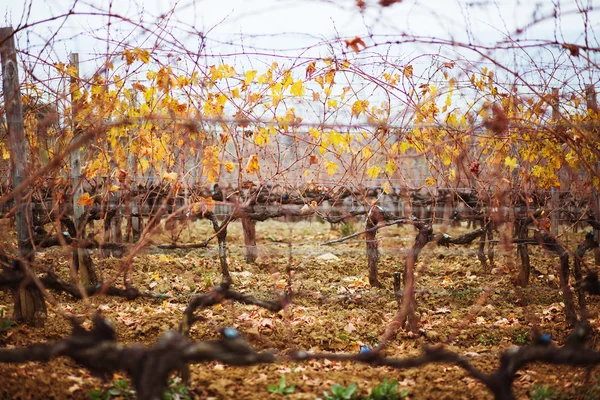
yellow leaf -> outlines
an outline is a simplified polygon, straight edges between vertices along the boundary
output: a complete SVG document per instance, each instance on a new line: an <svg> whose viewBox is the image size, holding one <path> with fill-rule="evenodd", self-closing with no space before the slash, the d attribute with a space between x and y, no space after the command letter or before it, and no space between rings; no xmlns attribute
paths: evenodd
<svg viewBox="0 0 600 400"><path fill-rule="evenodd" d="M150 59L150 52L147 50L143 50L139 48L135 48L133 51L134 55L144 63L146 64L149 63ZM129 64L129 58L128 61L128 66Z"/></svg>
<svg viewBox="0 0 600 400"><path fill-rule="evenodd" d="M134 61L134 55L131 51L127 50L124 50L122 54L122 55L121 59L125 59L127 65L131 65Z"/></svg>
<svg viewBox="0 0 600 400"><path fill-rule="evenodd" d="M455 169L451 168L453 169L450 169L448 174L449 178L450 181L454 181L456 178L456 173Z"/></svg>
<svg viewBox="0 0 600 400"><path fill-rule="evenodd" d="M352 115L354 116L358 116L362 113L365 113L369 104L369 101L365 100L357 100L352 106Z"/></svg>
<svg viewBox="0 0 600 400"><path fill-rule="evenodd" d="M406 150L411 146L405 141L402 141L400 145L400 149L403 155L404 153L405 155Z"/></svg>
<svg viewBox="0 0 600 400"><path fill-rule="evenodd" d="M404 75L406 78L410 78L413 74L413 66L411 65L409 65L404 68Z"/></svg>
<svg viewBox="0 0 600 400"><path fill-rule="evenodd" d="M239 88L234 88L231 92L232 98L240 98Z"/></svg>
<svg viewBox="0 0 600 400"><path fill-rule="evenodd" d="M173 172L169 173L165 171L163 174L163 179L168 182L171 183L177 181L178 175L176 172Z"/></svg>
<svg viewBox="0 0 600 400"><path fill-rule="evenodd" d="M386 164L385 169L388 174L391 175L396 171L397 167L395 160L391 159Z"/></svg>
<svg viewBox="0 0 600 400"><path fill-rule="evenodd" d="M313 127L314 128L310 128L309 132L311 137L317 140L321 138L321 134L320 130Z"/></svg>
<svg viewBox="0 0 600 400"><path fill-rule="evenodd" d="M329 143L333 144L334 146L338 146L342 144L343 140L343 136L338 132L335 130L331 130L328 139Z"/></svg>
<svg viewBox="0 0 600 400"><path fill-rule="evenodd" d="M256 76L257 72L256 70L252 70L245 73L245 79L244 84L247 85L251 84Z"/></svg>
<svg viewBox="0 0 600 400"><path fill-rule="evenodd" d="M94 200L92 197L90 197L89 193L85 192L87 193L83 193L78 200L77 203L78 206L84 206L93 204Z"/></svg>
<svg viewBox="0 0 600 400"><path fill-rule="evenodd" d="M254 133L254 138L255 142L258 146L262 147L269 143L270 139L269 134L266 128L262 127L259 130Z"/></svg>
<svg viewBox="0 0 600 400"><path fill-rule="evenodd" d="M148 64L150 60L150 52L146 50L140 51L139 58L143 63Z"/></svg>
<svg viewBox="0 0 600 400"><path fill-rule="evenodd" d="M451 104L451 94L448 94L446 98L445 105L449 107Z"/></svg>
<svg viewBox="0 0 600 400"><path fill-rule="evenodd" d="M344 87L340 96L341 100L344 100L346 93L351 90L351 87L347 86L345 87Z"/></svg>
<svg viewBox="0 0 600 400"><path fill-rule="evenodd" d="M292 84L293 80L291 76L291 71L289 70L287 71L285 71L284 76L282 80L283 88L285 90Z"/></svg>
<svg viewBox="0 0 600 400"><path fill-rule="evenodd" d="M337 164L333 162L327 161L325 165L326 165L327 173L331 176L333 175L338 168L338 166Z"/></svg>
<svg viewBox="0 0 600 400"><path fill-rule="evenodd" d="M224 106L227 100L227 98L224 94L220 94L217 98L217 104L220 106Z"/></svg>
<svg viewBox="0 0 600 400"><path fill-rule="evenodd" d="M223 65L218 68L223 70L223 77L226 78L232 78L234 75L235 77L236 72L234 67L226 65Z"/></svg>
<svg viewBox="0 0 600 400"><path fill-rule="evenodd" d="M377 166L372 166L366 171L368 176L373 179L377 178L381 171L381 167Z"/></svg>
<svg viewBox="0 0 600 400"><path fill-rule="evenodd" d="M120 188L118 185L112 185L109 187L109 191L112 192L116 192L121 189Z"/></svg>
<svg viewBox="0 0 600 400"><path fill-rule="evenodd" d="M319 87L324 88L324 83L323 78L322 76L318 76L315 78L315 82L316 82L321 86Z"/></svg>
<svg viewBox="0 0 600 400"><path fill-rule="evenodd" d="M260 170L259 164L258 157L257 155L252 155L249 159L246 166L246 172L250 174L254 174L256 172Z"/></svg>
<svg viewBox="0 0 600 400"><path fill-rule="evenodd" d="M437 182L435 178L431 177L428 177L425 182L427 186L435 186Z"/></svg>
<svg viewBox="0 0 600 400"><path fill-rule="evenodd" d="M225 168L227 173L231 173L233 171L235 164L231 162L230 161L225 163Z"/></svg>
<svg viewBox="0 0 600 400"><path fill-rule="evenodd" d="M150 163L148 159L146 157L142 157L139 161L140 167L140 172L145 173L148 169L150 167Z"/></svg>
<svg viewBox="0 0 600 400"><path fill-rule="evenodd" d="M220 166L219 157L219 152L216 146L209 146L204 149L203 166L203 175L207 176L208 181L211 183L215 182L219 175L219 164Z"/></svg>
<svg viewBox="0 0 600 400"><path fill-rule="evenodd" d="M328 109L331 108L335 109L336 107L337 109L337 100L333 99L329 99L327 102L327 105Z"/></svg>
<svg viewBox="0 0 600 400"><path fill-rule="evenodd" d="M335 83L334 80L336 71L335 69L332 69L328 70L325 76L325 80L328 85L331 86Z"/></svg>
<svg viewBox="0 0 600 400"><path fill-rule="evenodd" d="M78 76L78 72L77 67L71 65L67 67L66 71L68 75L72 77L76 77Z"/></svg>
<svg viewBox="0 0 600 400"><path fill-rule="evenodd" d="M201 213L203 216L206 212L210 212L214 209L215 203L215 201L211 198L213 197L204 197L200 196L199 201L192 204L192 212L196 214Z"/></svg>
<svg viewBox="0 0 600 400"><path fill-rule="evenodd" d="M303 83L301 80L297 80L291 87L290 92L293 95L298 97L302 97L304 95L305 91L304 86L303 88Z"/></svg>
<svg viewBox="0 0 600 400"><path fill-rule="evenodd" d="M383 190L385 194L389 194L390 192L390 184L387 182L385 182L382 187Z"/></svg>
<svg viewBox="0 0 600 400"><path fill-rule="evenodd" d="M370 146L366 145L362 150L362 158L366 160L370 158L372 154L372 152L370 148Z"/></svg>
<svg viewBox="0 0 600 400"><path fill-rule="evenodd" d="M518 167L517 161L516 158L512 158L509 156L508 155L505 159L505 163L504 164L509 167L511 172L516 168Z"/></svg>

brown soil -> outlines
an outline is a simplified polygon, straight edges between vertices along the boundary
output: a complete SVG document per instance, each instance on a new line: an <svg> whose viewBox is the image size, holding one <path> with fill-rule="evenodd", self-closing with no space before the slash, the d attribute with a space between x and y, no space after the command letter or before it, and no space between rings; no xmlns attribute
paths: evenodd
<svg viewBox="0 0 600 400"><path fill-rule="evenodd" d="M402 269L404 256L416 233L413 227L392 227L381 230L380 278L386 289L372 289L368 284L364 243L359 240L331 246L318 246L319 242L342 236L339 228L316 222L289 223L271 221L257 224L260 252L259 262L252 265L245 264L240 223L233 223L228 237L231 268L235 290L267 297L283 289L289 249L286 243L293 234L294 289L298 294L287 311L275 314L257 307L228 303L197 312L207 319L195 324L190 334L194 340L214 339L220 326L235 326L256 348L283 351L292 348L314 351L357 352L361 344L375 344L398 307L392 291L392 273ZM529 288L515 288L511 281L517 267L515 251L503 254L498 249L496 265L492 273L484 274L475 252L476 246L440 248L430 244L424 250L417 266L417 298L420 317L420 335L410 335L401 331L386 351L389 356L402 357L418 354L424 345L441 343L470 358L479 367L489 371L497 367L499 354L506 348L528 342L531 323L535 322L560 345L569 331L564 319L558 282L557 258L534 246L531 251L534 270ZM385 378L399 381L399 388L408 390L410 399L492 399L487 389L456 366L442 364L401 371L352 363L314 361L305 363L281 363L248 367L230 367L214 363L191 366L190 394L192 398L238 399L283 398L268 391L268 385L276 385L284 374L287 383L296 385L295 393L284 396L289 399L313 399L319 397L335 383L346 385L356 381L362 396ZM157 252L153 249L135 259L133 282L141 289L176 296L168 300L140 299L133 301L103 296L91 298L89 306L64 295L54 295L61 307L73 313L90 315L89 310L99 310L114 322L121 342L151 344L166 331L177 327L189 298L219 282L218 255L214 246L206 250ZM101 389L106 395L116 381L127 377L117 375L109 382L100 381L68 359L57 359L45 364L0 365L0 397L8 399L87 399L93 389ZM518 398L528 398L532 390L544 386L554 389L558 398L596 398L600 385L596 386L595 371L586 379L586 370L535 364L522 370L514 386ZM71 327L50 305L45 328L15 326L0 332L0 345L9 348L56 340L68 335ZM59 248L37 254L37 259L44 268L52 268L67 280L69 254ZM208 221L200 221L183 229L180 241L197 242L210 234ZM121 261L112 257L99 261L96 254L94 258L104 277L113 276ZM0 292L0 310L11 316L12 298L8 292ZM589 298L592 326L597 324L598 300ZM324 261L317 258L324 253L334 253L340 260ZM154 239L158 242L170 242L171 232L164 232ZM573 249L583 234L569 236L569 248ZM466 228L454 228L449 234L465 233ZM110 399L129 398L115 393Z"/></svg>

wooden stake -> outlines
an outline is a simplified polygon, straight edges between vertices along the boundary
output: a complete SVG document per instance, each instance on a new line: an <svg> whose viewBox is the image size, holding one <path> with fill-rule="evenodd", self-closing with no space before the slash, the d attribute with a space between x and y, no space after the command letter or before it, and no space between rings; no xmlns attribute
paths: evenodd
<svg viewBox="0 0 600 400"><path fill-rule="evenodd" d="M12 27L0 28L0 58L2 65L2 73L6 115L9 138L11 169L13 189L17 188L26 177L27 168L26 163L28 159L25 146L24 124L14 36ZM32 210L26 196L18 192L14 197L16 208L16 223L18 244L19 266L25 271L35 272L26 267L34 260L35 255L32 243ZM46 309L42 294L36 286L31 283L31 278L27 277L14 294L15 303L14 320L22 320L35 325L41 325L45 316Z"/></svg>
<svg viewBox="0 0 600 400"><path fill-rule="evenodd" d="M83 193L81 174L81 148L76 148L71 153L71 158L70 162L72 181L74 222L77 233L77 238L81 239L85 237L85 229L86 221L81 220L85 212L84 206L76 204ZM97 284L97 278L92 263L89 251L85 249L77 249L73 251L73 260L78 271L80 280L83 285ZM78 106L77 101L79 70L79 58L78 53L71 53L69 61L71 66L76 69L78 75L70 77L71 111L71 126L73 134L74 140L80 132L77 121Z"/></svg>
<svg viewBox="0 0 600 400"><path fill-rule="evenodd" d="M595 89L593 85L586 85L586 102L588 111L592 111L598 114L598 106L597 102ZM592 185L592 207L596 220L600 221L600 199L598 187L596 185ZM600 248L595 248L594 251L595 264L600 266ZM600 179L600 162L596 162L595 171L595 177ZM600 230L595 229L594 232L596 238L600 237Z"/></svg>

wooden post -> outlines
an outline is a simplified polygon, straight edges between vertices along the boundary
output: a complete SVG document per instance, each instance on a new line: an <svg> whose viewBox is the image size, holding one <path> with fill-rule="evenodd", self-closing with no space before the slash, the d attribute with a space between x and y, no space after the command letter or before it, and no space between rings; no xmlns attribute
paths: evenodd
<svg viewBox="0 0 600 400"><path fill-rule="evenodd" d="M551 226L551 231L552 235L557 236L559 232L558 229L560 221L559 218L560 203L559 198L559 193L557 189L553 187L551 190L551 201L552 207L550 216ZM559 123L561 117L560 113L559 104L559 88L552 88L552 120L555 126Z"/></svg>
<svg viewBox="0 0 600 400"><path fill-rule="evenodd" d="M595 89L593 85L586 85L586 101L588 112L592 111L598 115L598 106L597 102ZM600 202L599 189L596 185L592 185L592 207L596 221L600 221ZM600 266L600 248L595 248L594 251L595 264ZM600 162L597 161L595 167L595 177L600 179ZM594 233L596 238L600 237L600 230L596 229L595 228ZM592 183L595 181L592 179Z"/></svg>
<svg viewBox="0 0 600 400"><path fill-rule="evenodd" d="M18 72L14 35L12 27L0 28L0 57L2 65L3 89L4 93L6 118L8 127L12 181L13 189L17 188L26 177L26 163L27 157L25 145L24 124ZM27 273L28 269L32 268L31 273L34 273L31 263L35 256L32 243L32 211L26 196L19 193L14 196L14 203L16 207L16 223L18 244L19 266L24 269L26 278L15 292L14 319L37 325L42 324L46 313L46 306L42 295L38 288L33 284Z"/></svg>
<svg viewBox="0 0 600 400"><path fill-rule="evenodd" d="M527 287L531 270L530 259L528 251L528 245L524 243L517 244L517 252L521 260L521 268L517 280L516 286ZM517 238L524 240L528 239L528 225L527 216L520 211L515 217L515 229Z"/></svg>
<svg viewBox="0 0 600 400"><path fill-rule="evenodd" d="M85 238L85 233L86 221L81 220L85 212L84 206L76 204L83 193L81 174L81 148L76 148L71 153L70 165L71 169L73 197L73 206L74 222L77 233L77 239ZM73 252L73 263L79 275L80 282L84 285L97 284L97 279L89 252L87 249L75 249ZM72 53L69 58L70 66L74 67L77 72L77 76L71 76L70 81L71 109L71 125L74 141L80 133L79 125L77 121L78 103L78 92L79 58L78 53Z"/></svg>
<svg viewBox="0 0 600 400"><path fill-rule="evenodd" d="M137 173L137 167L136 158L132 151L129 155L129 164L131 177L132 179L130 189L134 194L134 196L130 203L131 238L133 243L137 242L139 240L142 230L142 224L141 209L138 196L137 195L138 186ZM132 107L137 108L137 92L134 88L131 94ZM140 122L138 120L138 127L140 126Z"/></svg>
<svg viewBox="0 0 600 400"><path fill-rule="evenodd" d="M372 287L382 287L382 286L378 279L378 266L379 254L377 236L377 224L384 219L379 206L372 206L367 215L365 230L367 231L365 234L366 250L369 274L369 282Z"/></svg>
<svg viewBox="0 0 600 400"><path fill-rule="evenodd" d="M257 261L258 255L258 250L256 240L256 222L247 216L247 211L244 211L241 219L243 232L246 251L246 263L252 264Z"/></svg>
<svg viewBox="0 0 600 400"><path fill-rule="evenodd" d="M561 117L560 110L559 89L557 88L553 88L552 91L552 120L555 124L559 122Z"/></svg>

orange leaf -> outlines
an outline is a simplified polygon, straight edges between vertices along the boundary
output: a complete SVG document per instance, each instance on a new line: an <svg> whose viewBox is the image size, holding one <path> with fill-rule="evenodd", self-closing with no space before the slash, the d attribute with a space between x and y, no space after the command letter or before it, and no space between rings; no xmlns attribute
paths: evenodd
<svg viewBox="0 0 600 400"><path fill-rule="evenodd" d="M89 193L86 192L78 199L77 204L79 206L85 206L93 204L94 200L89 194Z"/></svg>
<svg viewBox="0 0 600 400"><path fill-rule="evenodd" d="M254 174L257 171L259 171L258 155L252 155L249 159L246 168L246 172L250 174Z"/></svg>
<svg viewBox="0 0 600 400"><path fill-rule="evenodd" d="M360 50L359 45L363 46L363 48L366 48L366 44L364 42L361 38L357 36L356 38L350 39L345 40L345 41L347 48L352 48L353 51L358 53Z"/></svg>
<svg viewBox="0 0 600 400"><path fill-rule="evenodd" d="M306 79L309 80L311 79L316 70L316 62L314 61L307 66L306 71Z"/></svg>

